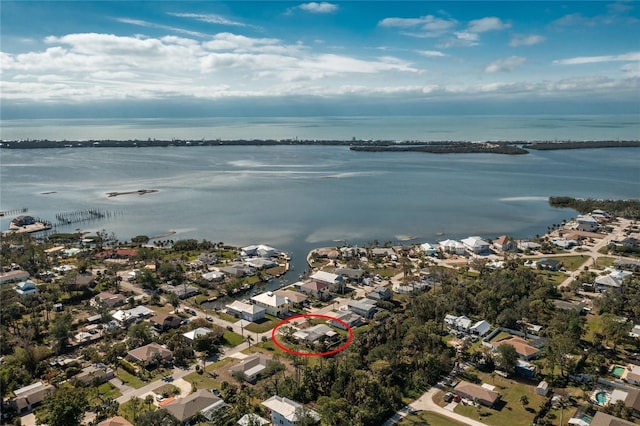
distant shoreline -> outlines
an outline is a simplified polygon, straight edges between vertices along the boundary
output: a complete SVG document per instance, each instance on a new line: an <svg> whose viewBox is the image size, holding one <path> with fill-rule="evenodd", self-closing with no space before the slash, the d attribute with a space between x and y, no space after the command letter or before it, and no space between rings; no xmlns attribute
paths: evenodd
<svg viewBox="0 0 640 426"><path fill-rule="evenodd" d="M300 140L296 139L276 140L269 139L203 140L164 140L151 139L147 140L93 140L79 141L23 140L3 141L0 145L0 149L32 149L55 148L125 148L203 146L270 146L293 145L322 146L347 146L353 151L388 152L463 153L491 153L513 155L528 154L528 149L543 150L551 150L640 147L640 140L634 140L616 141L612 140L584 141L491 141L480 142L460 141L421 141L361 140L356 139L346 140Z"/></svg>

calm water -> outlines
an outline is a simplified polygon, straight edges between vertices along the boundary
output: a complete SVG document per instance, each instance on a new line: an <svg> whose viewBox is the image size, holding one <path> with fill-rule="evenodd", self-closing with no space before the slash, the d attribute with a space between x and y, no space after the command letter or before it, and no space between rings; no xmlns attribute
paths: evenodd
<svg viewBox="0 0 640 426"><path fill-rule="evenodd" d="M567 115L563 116L537 115L518 116L469 115L465 116L436 116L338 117L234 117L179 119L77 119L1 120L1 138L5 140L31 139L70 140L105 139L202 139L254 139L352 139L425 140L571 140L640 139L640 118L636 115Z"/></svg>
<svg viewBox="0 0 640 426"><path fill-rule="evenodd" d="M208 147L47 149L43 150L1 150L0 205L3 210L28 207L31 215L53 220L58 212L98 208L122 213L117 216L91 223L69 225L58 230L113 231L121 241L142 234L151 236L176 231L172 239L195 238L237 244L265 243L293 253L295 270L305 269L304 257L311 247L339 244L336 239L361 244L375 240L396 242L410 236L419 242L476 235L493 238L505 232L519 239L544 233L549 225L573 216L575 212L550 208L546 198L553 195L604 198L637 198L640 194L639 149L615 149L536 152L521 156L473 154L434 155L430 154L353 152L344 147L287 146L252 147ZM154 194L107 197L106 192L144 189L158 189ZM10 218L3 218L0 224L6 230Z"/></svg>

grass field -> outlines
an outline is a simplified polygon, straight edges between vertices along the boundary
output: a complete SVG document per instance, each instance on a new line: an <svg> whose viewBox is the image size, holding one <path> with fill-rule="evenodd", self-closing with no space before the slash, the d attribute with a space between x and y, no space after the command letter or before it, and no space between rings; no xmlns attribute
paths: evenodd
<svg viewBox="0 0 640 426"><path fill-rule="evenodd" d="M217 315L222 319L228 322L234 323L240 320L238 318L228 314L225 312L216 312L216 316Z"/></svg>
<svg viewBox="0 0 640 426"><path fill-rule="evenodd" d="M244 341L244 339L241 335L231 331L226 330L223 335L223 338L225 342L225 345L232 347L234 347L240 344Z"/></svg>
<svg viewBox="0 0 640 426"><path fill-rule="evenodd" d="M98 394L105 398L115 399L121 396L122 394L119 389L110 383L106 382L101 385L97 388L98 390Z"/></svg>
<svg viewBox="0 0 640 426"><path fill-rule="evenodd" d="M588 260L589 256L585 255L578 256L560 256L553 259L561 261L565 269L569 271L574 271L578 269L584 262Z"/></svg>
<svg viewBox="0 0 640 426"><path fill-rule="evenodd" d="M277 325L280 320L274 317L267 316L265 321L261 323L251 323L244 327L245 329L255 333L262 333L270 330Z"/></svg>
<svg viewBox="0 0 640 426"><path fill-rule="evenodd" d="M145 382L136 376L133 375L121 368L118 368L116 372L117 377L125 384L134 388L139 388L145 385Z"/></svg>
<svg viewBox="0 0 640 426"><path fill-rule="evenodd" d="M397 424L400 426L421 426L425 425L436 426L464 426L464 424L456 421L447 417L442 416L438 414L429 412L417 412L419 413L411 414L405 417Z"/></svg>

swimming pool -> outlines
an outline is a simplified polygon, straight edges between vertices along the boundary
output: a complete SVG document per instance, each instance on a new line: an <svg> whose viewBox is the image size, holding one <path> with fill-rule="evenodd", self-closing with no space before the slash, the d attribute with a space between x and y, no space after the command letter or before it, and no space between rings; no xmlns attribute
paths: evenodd
<svg viewBox="0 0 640 426"><path fill-rule="evenodd" d="M608 393L605 391L597 391L594 397L596 401L599 405L604 406L608 403L609 397Z"/></svg>
<svg viewBox="0 0 640 426"><path fill-rule="evenodd" d="M619 378L622 376L625 370L625 368L621 366L615 365L611 370L611 374Z"/></svg>

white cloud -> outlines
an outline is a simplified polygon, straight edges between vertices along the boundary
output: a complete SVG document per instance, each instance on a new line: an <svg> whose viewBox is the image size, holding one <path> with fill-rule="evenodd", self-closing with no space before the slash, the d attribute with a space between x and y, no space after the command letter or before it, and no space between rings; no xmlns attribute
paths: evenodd
<svg viewBox="0 0 640 426"><path fill-rule="evenodd" d="M486 66L484 71L488 73L505 72L509 72L514 70L526 62L526 57L512 56L511 57L497 60L492 62Z"/></svg>
<svg viewBox="0 0 640 426"><path fill-rule="evenodd" d="M160 29L179 33L197 37L202 38L206 37L207 35L203 33L195 31L188 30L176 27L169 26L153 23L147 21L135 19L125 18L116 18L115 20L119 22L143 27Z"/></svg>
<svg viewBox="0 0 640 426"><path fill-rule="evenodd" d="M427 15L419 18L404 18L390 17L379 21L378 26L383 27L394 28L415 29L411 32L404 32L403 34L415 37L427 38L428 37L437 37L446 33L457 25L457 20L439 18L432 15Z"/></svg>
<svg viewBox="0 0 640 426"><path fill-rule="evenodd" d="M541 43L547 39L543 36L539 35L516 35L511 38L509 45L512 47L525 46L529 46Z"/></svg>
<svg viewBox="0 0 640 426"><path fill-rule="evenodd" d="M467 30L469 32L476 33L480 33L490 31L502 30L511 27L511 24L503 22L500 18L494 17L485 17L480 19L470 21Z"/></svg>
<svg viewBox="0 0 640 426"><path fill-rule="evenodd" d="M432 50L420 50L416 52L419 53L421 55L428 57L442 57L446 56L443 52Z"/></svg>
<svg viewBox="0 0 640 426"><path fill-rule="evenodd" d="M310 3L305 3L298 6L297 7L302 10L307 12L314 13L332 13L338 10L338 6L334 4L326 2L308 2Z"/></svg>
<svg viewBox="0 0 640 426"><path fill-rule="evenodd" d="M631 52L626 54L614 55L593 56L575 57L566 59L556 60L553 61L554 64L571 65L577 65L586 64L607 62L622 61L640 61L640 52Z"/></svg>
<svg viewBox="0 0 640 426"><path fill-rule="evenodd" d="M247 27L248 25L242 22L238 21L231 20L220 15L214 14L207 14L185 13L168 13L172 16L185 18L197 20L202 22L221 25L232 26Z"/></svg>

